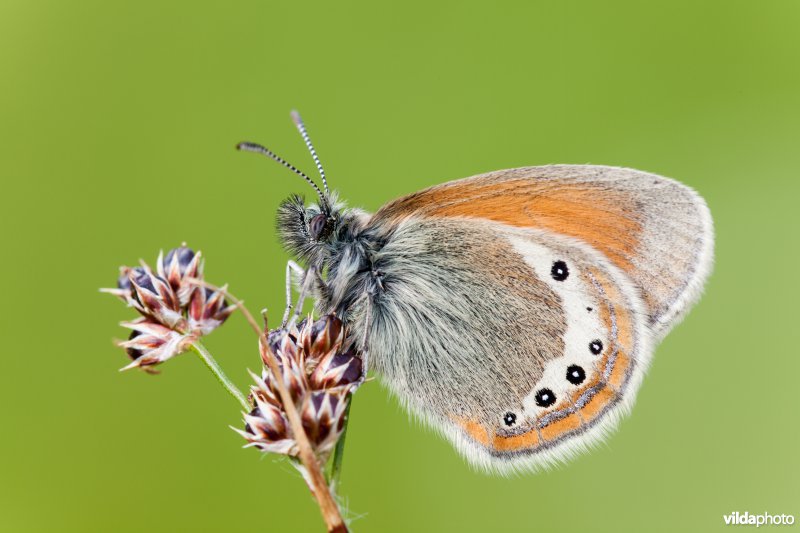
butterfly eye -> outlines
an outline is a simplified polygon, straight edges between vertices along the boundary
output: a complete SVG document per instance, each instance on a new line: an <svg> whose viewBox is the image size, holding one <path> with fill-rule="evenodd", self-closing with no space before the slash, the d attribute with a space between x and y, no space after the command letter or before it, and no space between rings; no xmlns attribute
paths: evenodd
<svg viewBox="0 0 800 533"><path fill-rule="evenodd" d="M555 395L552 390L546 388L538 390L534 397L536 405L543 407L547 407L555 403L556 399Z"/></svg>
<svg viewBox="0 0 800 533"><path fill-rule="evenodd" d="M507 412L504 416L503 418L503 422L504 422L506 426L513 426L515 423L517 418L515 414L511 412Z"/></svg>
<svg viewBox="0 0 800 533"><path fill-rule="evenodd" d="M562 281L566 280L569 275L569 271L567 266L564 261L558 260L553 263L551 270L551 275L555 281Z"/></svg>
<svg viewBox="0 0 800 533"><path fill-rule="evenodd" d="M566 378L571 384L577 385L581 383L585 380L586 376L584 369L578 365L572 365L567 368Z"/></svg>
<svg viewBox="0 0 800 533"><path fill-rule="evenodd" d="M597 355L601 353L603 349L603 343L599 340L594 340L589 344L589 348L592 354Z"/></svg>
<svg viewBox="0 0 800 533"><path fill-rule="evenodd" d="M309 234L311 238L315 240L319 240L327 236L328 223L327 216L321 213L314 216L309 223Z"/></svg>

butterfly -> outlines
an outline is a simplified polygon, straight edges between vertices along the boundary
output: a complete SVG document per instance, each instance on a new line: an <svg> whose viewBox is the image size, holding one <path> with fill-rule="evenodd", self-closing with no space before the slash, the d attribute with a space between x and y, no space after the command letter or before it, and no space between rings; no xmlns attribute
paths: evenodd
<svg viewBox="0 0 800 533"><path fill-rule="evenodd" d="M656 345L681 319L699 298L712 267L714 237L712 219L705 201L690 188L674 180L638 170L594 165L547 165L496 171L435 186L389 202L374 213L346 207L328 187L326 175L300 116L294 111L292 117L320 173L322 189L308 176L264 146L241 142L237 148L269 156L305 179L316 190L316 201L309 204L298 194L283 201L278 210L277 227L282 244L297 260L287 264L287 302L284 324L290 319L292 278L297 283L299 294L292 319L296 320L305 297L314 297L317 312L338 314L368 362L405 407L443 434L474 467L492 472L533 470L566 460L603 439L631 409Z"/></svg>

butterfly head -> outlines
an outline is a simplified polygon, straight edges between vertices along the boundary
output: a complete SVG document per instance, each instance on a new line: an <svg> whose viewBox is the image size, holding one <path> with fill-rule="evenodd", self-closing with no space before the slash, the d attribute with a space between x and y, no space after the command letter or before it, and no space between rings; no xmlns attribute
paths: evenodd
<svg viewBox="0 0 800 533"><path fill-rule="evenodd" d="M278 210L277 219L277 225L280 239L284 247L294 256L309 263L316 264L323 262L340 239L343 233L347 233L350 217L341 204L337 202L334 194L322 194L317 202L306 205L305 199L299 195L293 195L282 202Z"/></svg>
<svg viewBox="0 0 800 533"><path fill-rule="evenodd" d="M360 218L360 213L356 210L345 212L342 204L338 203L336 194L329 190L325 173L302 120L297 112L293 110L292 118L306 145L318 169L322 184L322 189L306 174L264 146L248 142L242 142L237 145L238 149L262 154L276 161L304 179L314 189L318 202L307 205L302 195L293 195L281 203L278 212L278 229L283 246L298 258L313 264L322 264L341 240L349 234L353 222Z"/></svg>

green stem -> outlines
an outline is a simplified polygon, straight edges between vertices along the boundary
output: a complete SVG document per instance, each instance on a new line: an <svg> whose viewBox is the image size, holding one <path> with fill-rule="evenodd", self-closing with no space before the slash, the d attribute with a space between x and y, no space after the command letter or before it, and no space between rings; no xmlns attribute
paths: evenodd
<svg viewBox="0 0 800 533"><path fill-rule="evenodd" d="M339 483L341 474L347 430L349 422L349 413L353 398L351 395L344 416L344 426L340 437L335 447L332 467L331 472L331 478L330 485L331 491L334 495Z"/></svg>
<svg viewBox="0 0 800 533"><path fill-rule="evenodd" d="M245 396L241 392L225 374L222 369L210 353L199 340L195 340L192 344L192 348L199 356L209 369L232 396L238 400L246 412L250 411L251 407Z"/></svg>

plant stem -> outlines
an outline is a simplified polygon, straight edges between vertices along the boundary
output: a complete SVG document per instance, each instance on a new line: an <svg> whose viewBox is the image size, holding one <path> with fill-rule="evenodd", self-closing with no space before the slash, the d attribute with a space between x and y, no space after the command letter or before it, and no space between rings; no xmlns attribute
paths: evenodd
<svg viewBox="0 0 800 533"><path fill-rule="evenodd" d="M317 457L313 450L303 427L299 413L281 375L276 357L265 357L265 362L274 378L274 383L278 389L280 398L299 449L299 457L308 474L310 488L318 503L329 532L344 533L348 531L342 518L337 504L330 490ZM262 342L266 342L266 335L262 332Z"/></svg>
<svg viewBox="0 0 800 533"><path fill-rule="evenodd" d="M344 414L344 426L341 434L334 451L333 464L332 464L330 485L331 491L335 494L337 490L340 479L345 447L345 442L349 421L349 414L353 399L352 395L351 395Z"/></svg>
<svg viewBox="0 0 800 533"><path fill-rule="evenodd" d="M245 396L241 392L225 374L222 369L210 353L199 340L195 340L192 344L192 348L199 356L209 369L232 396L237 399L242 406L245 412L249 412L251 407Z"/></svg>
<svg viewBox="0 0 800 533"><path fill-rule="evenodd" d="M307 482L318 503L329 532L340 533L347 533L347 528L341 516L339 509L326 480L316 455L313 450L303 427L299 413L283 380L277 361L273 355L264 361L273 376L280 398L299 449L299 458L308 473ZM220 291L240 309L262 343L267 344L267 328L261 329L252 315L242 302L229 293L226 287L219 288L197 279L192 279L191 283ZM205 348L199 342L194 347L224 386L246 406L244 410L249 411L250 407L236 387L230 382Z"/></svg>

